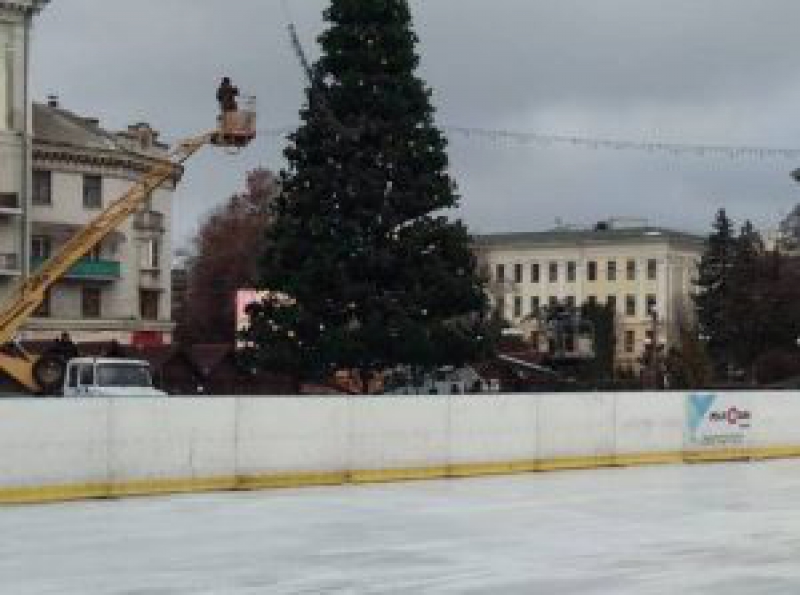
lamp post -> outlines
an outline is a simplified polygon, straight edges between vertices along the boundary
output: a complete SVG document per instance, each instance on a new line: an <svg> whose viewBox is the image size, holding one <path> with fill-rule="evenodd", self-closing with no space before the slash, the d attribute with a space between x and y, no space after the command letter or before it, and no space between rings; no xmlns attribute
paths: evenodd
<svg viewBox="0 0 800 595"><path fill-rule="evenodd" d="M653 388L657 390L661 388L662 384L661 377L661 370L659 354L658 321L657 311L653 308L649 313L651 320L651 346L650 370L653 383Z"/></svg>

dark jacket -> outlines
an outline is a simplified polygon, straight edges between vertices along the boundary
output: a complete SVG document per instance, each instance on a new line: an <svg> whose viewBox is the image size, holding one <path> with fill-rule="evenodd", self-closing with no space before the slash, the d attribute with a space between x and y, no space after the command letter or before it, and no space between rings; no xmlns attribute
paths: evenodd
<svg viewBox="0 0 800 595"><path fill-rule="evenodd" d="M239 94L238 88L227 82L223 82L220 86L217 92L217 100L219 101L221 110L225 112L237 111L238 109L236 98Z"/></svg>

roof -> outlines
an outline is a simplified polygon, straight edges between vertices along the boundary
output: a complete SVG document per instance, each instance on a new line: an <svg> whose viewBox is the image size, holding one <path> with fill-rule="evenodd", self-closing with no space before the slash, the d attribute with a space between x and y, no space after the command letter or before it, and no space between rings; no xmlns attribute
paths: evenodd
<svg viewBox="0 0 800 595"><path fill-rule="evenodd" d="M150 168L154 160L163 160L167 154L167 145L157 142L158 133L145 123L137 124L122 132L111 132L102 128L96 118L84 117L62 108L48 104L34 103L32 111L34 146L34 158L48 160L68 160L127 168L134 171L143 171ZM182 168L176 166L175 173L177 179L182 173Z"/></svg>
<svg viewBox="0 0 800 595"><path fill-rule="evenodd" d="M623 243L672 243L687 244L701 249L705 242L704 237L686 232L678 231L665 228L647 226L643 227L595 229L559 229L547 231L519 232L488 234L474 236L474 241L477 246L494 247L531 247L531 245L544 246L559 246L566 245L573 246L577 244L590 245L597 245Z"/></svg>
<svg viewBox="0 0 800 595"><path fill-rule="evenodd" d="M115 151L120 149L119 143L115 140L114 135L102 129L95 120L81 117L69 111L34 102L33 107L33 124L34 138L36 142L110 151Z"/></svg>
<svg viewBox="0 0 800 595"><path fill-rule="evenodd" d="M526 369L527 370L547 375L557 377L561 375L558 372L550 368L531 361L533 359L525 354L517 353L519 354L498 354L497 359L503 362Z"/></svg>
<svg viewBox="0 0 800 595"><path fill-rule="evenodd" d="M70 360L70 363L81 364L89 363L90 364L111 364L134 365L141 365L139 366L149 365L149 362L143 360L124 358L114 358L92 357L78 357Z"/></svg>

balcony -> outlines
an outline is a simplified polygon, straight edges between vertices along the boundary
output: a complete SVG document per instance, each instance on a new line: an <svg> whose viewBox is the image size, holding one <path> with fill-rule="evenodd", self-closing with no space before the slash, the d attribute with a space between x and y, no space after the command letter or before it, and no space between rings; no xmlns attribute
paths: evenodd
<svg viewBox="0 0 800 595"><path fill-rule="evenodd" d="M15 193L0 193L0 216L5 215L22 215L22 210L18 195Z"/></svg>
<svg viewBox="0 0 800 595"><path fill-rule="evenodd" d="M99 281L115 281L121 279L121 263L116 261L83 259L71 268L64 277L65 279L76 280ZM44 259L36 258L32 258L32 270L36 270L44 263Z"/></svg>
<svg viewBox="0 0 800 595"><path fill-rule="evenodd" d="M165 225L165 217L162 213L154 211L143 211L135 214L133 223L134 229L145 231L150 231L163 232L166 230Z"/></svg>
<svg viewBox="0 0 800 595"><path fill-rule="evenodd" d="M0 253L0 276L6 277L7 276L18 276L20 273L20 261L17 254L5 253Z"/></svg>

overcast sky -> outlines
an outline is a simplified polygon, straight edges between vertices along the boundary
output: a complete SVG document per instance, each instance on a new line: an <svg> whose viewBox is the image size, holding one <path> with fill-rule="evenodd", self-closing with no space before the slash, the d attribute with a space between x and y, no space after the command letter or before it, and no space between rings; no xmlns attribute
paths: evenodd
<svg viewBox="0 0 800 595"><path fill-rule="evenodd" d="M420 74L433 89L439 124L647 141L800 147L800 1L789 0L411 0L422 63ZM288 40L281 0L54 0L37 21L32 79L35 99L58 93L65 108L100 117L105 128L120 129L133 122L149 121L170 140L209 129L215 119L215 85L224 73L259 98L261 128L295 125L305 82ZM800 200L800 189L788 175L799 164L785 159L756 160L597 150L563 146L542 147L452 135L450 151L452 168L463 198L460 214L475 232L538 230L552 228L556 219L585 225L610 216L644 217L656 225L696 231L706 230L717 209L724 206L737 221L748 217L761 227L771 227ZM263 137L243 154L234 157L210 149L189 163L185 179L176 196L176 234L184 244L206 212L241 188L247 171L258 166L281 169L282 138ZM315 56L326 0L287 0L309 54Z"/></svg>

